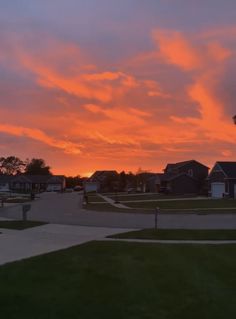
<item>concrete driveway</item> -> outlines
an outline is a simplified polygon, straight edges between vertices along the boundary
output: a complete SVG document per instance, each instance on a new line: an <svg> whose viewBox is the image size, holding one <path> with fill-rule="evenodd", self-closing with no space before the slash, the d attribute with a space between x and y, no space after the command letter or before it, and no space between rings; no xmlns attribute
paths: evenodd
<svg viewBox="0 0 236 319"><path fill-rule="evenodd" d="M150 228L154 227L154 215L138 213L139 214L127 213L101 212L82 210L82 194L76 193L67 193L63 194L53 193L45 193L40 195L41 198L31 203L32 207L28 215L30 220L36 220L59 224L104 227L133 228ZM161 214L158 218L158 228L174 228L197 229L236 229L236 214L220 214L215 214L204 215L190 214ZM22 214L21 211L22 209L21 204L13 207L0 208L0 217L20 219Z"/></svg>
<svg viewBox="0 0 236 319"><path fill-rule="evenodd" d="M81 244L94 240L102 239L106 236L121 232L127 231L127 229L117 229L97 227L88 227L64 225L49 224L24 230L16 230L0 229L1 233L0 238L0 265L11 262L47 253L58 250L69 248L69 247Z"/></svg>

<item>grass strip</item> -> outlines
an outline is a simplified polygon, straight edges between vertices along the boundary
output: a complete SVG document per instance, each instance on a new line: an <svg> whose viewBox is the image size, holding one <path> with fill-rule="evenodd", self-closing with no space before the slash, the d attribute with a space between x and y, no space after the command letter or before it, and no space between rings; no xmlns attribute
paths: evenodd
<svg viewBox="0 0 236 319"><path fill-rule="evenodd" d="M161 229L157 230L153 229L142 229L144 230L135 231L109 236L110 238L133 239L161 240L236 240L236 230L196 230L174 229Z"/></svg>
<svg viewBox="0 0 236 319"><path fill-rule="evenodd" d="M47 224L48 223L36 221L19 221L13 220L15 221L0 221L0 228L12 229L19 230L23 230L29 228L40 226Z"/></svg>

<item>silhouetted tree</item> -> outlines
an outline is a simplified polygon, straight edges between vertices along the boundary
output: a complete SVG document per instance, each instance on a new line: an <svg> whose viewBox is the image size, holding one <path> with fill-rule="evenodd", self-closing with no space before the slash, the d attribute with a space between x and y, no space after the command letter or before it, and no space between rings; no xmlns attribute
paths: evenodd
<svg viewBox="0 0 236 319"><path fill-rule="evenodd" d="M126 178L128 187L131 188L136 188L137 186L137 176L131 172L128 172L128 174L126 174Z"/></svg>
<svg viewBox="0 0 236 319"><path fill-rule="evenodd" d="M126 174L123 170L119 175L119 189L120 191L124 191L126 189L127 183L127 179Z"/></svg>
<svg viewBox="0 0 236 319"><path fill-rule="evenodd" d="M77 186L83 186L83 184L84 178L81 178L79 175L74 177L70 176L66 177L66 187L69 188L73 188Z"/></svg>
<svg viewBox="0 0 236 319"><path fill-rule="evenodd" d="M46 164L44 160L42 159L33 158L32 160L27 163L25 171L25 174L32 175L51 175L50 168L49 166L46 166Z"/></svg>
<svg viewBox="0 0 236 319"><path fill-rule="evenodd" d="M17 157L13 156L9 156L7 157L1 157L0 160L0 172L3 174L10 175L14 175L20 173L22 173L26 165L22 160Z"/></svg>

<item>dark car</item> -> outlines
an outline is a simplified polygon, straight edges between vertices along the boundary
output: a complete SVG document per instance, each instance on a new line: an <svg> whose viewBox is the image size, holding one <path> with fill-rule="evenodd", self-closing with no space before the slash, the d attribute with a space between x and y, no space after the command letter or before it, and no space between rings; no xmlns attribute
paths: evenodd
<svg viewBox="0 0 236 319"><path fill-rule="evenodd" d="M74 191L83 191L84 188L81 186L79 185L74 187Z"/></svg>

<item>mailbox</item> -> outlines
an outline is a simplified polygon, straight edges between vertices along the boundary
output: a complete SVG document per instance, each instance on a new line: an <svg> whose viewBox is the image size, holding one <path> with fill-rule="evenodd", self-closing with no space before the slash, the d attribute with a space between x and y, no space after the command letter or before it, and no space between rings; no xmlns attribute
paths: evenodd
<svg viewBox="0 0 236 319"><path fill-rule="evenodd" d="M27 219L27 212L30 211L31 207L31 205L29 204L26 204L22 205L22 218L25 222Z"/></svg>

